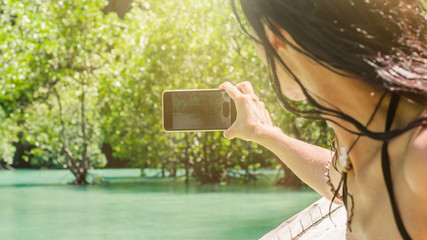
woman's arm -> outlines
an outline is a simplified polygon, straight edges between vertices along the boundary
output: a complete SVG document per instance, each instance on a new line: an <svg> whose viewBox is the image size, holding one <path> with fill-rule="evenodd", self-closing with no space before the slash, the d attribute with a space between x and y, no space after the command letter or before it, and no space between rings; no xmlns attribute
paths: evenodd
<svg viewBox="0 0 427 240"><path fill-rule="evenodd" d="M325 175L327 170L325 167L328 163L329 159L331 159L333 154L330 150L306 143L302 141L290 137L285 134L278 128L271 129L270 127L260 132L259 136L255 142L265 147L274 153L283 162L304 182L327 199L331 200L333 196L327 183L326 184L327 179Z"/></svg>
<svg viewBox="0 0 427 240"><path fill-rule="evenodd" d="M237 117L235 123L228 129L224 132L224 136L230 139L238 137L248 141L253 141L267 148L275 154L303 181L319 193L328 199L332 199L332 194L326 180L325 173L327 169L325 167L332 156L332 151L297 140L286 135L278 128L273 126L268 112L263 104L254 93L252 87L249 82L244 82L234 86L227 82L220 86L220 89L224 89L235 102L237 111Z"/></svg>

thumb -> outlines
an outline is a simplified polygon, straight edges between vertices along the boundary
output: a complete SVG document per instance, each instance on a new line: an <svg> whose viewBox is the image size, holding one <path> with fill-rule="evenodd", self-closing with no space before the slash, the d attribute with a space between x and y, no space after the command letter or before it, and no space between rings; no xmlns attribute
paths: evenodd
<svg viewBox="0 0 427 240"><path fill-rule="evenodd" d="M223 136L228 139L230 139L230 140L235 138L234 130L231 126L230 128L226 130L223 132Z"/></svg>

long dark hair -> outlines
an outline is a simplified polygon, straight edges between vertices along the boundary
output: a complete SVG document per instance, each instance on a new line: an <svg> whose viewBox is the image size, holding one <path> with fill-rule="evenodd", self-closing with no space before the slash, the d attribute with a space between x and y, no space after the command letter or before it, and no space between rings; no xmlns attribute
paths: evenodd
<svg viewBox="0 0 427 240"><path fill-rule="evenodd" d="M239 0L244 14L258 38L253 37L244 26L239 15L235 0L231 0L233 10L244 32L264 47L271 74L272 86L284 107L302 117L313 119L324 118L358 136L348 151L354 146L361 136L383 141L381 161L384 179L398 230L404 239L411 239L403 224L397 207L393 190L388 151L388 141L411 129L420 126L427 126L427 117L421 117L398 129L390 130L400 98L403 97L417 104L427 107L427 17L422 0L385 0L381 1L367 0ZM307 90L270 43L265 31L265 27L269 28L273 33L292 48L333 72L362 81L384 92L368 122L363 124L345 113L323 106L315 100L314 95ZM276 61L278 61L300 86L309 103L314 106L315 110L306 111L300 109L285 97L282 93L276 70ZM387 114L385 131L373 132L367 128L376 113L385 95L391 95ZM351 231L350 225L353 213L353 196L348 192L347 183L348 170L344 169L333 199L338 196L338 192L342 187L342 198L348 212L347 227ZM340 118L352 124L357 130L345 128L333 119ZM286 30L300 47L293 44L283 36L278 28ZM348 210L348 196L352 203Z"/></svg>
<svg viewBox="0 0 427 240"><path fill-rule="evenodd" d="M423 3L419 0L407 0L403 1L395 0L376 1L364 0L340 0L336 1L324 0L239 0L244 14L258 38L254 38L244 26L239 15L235 0L231 0L234 12L244 31L256 41L264 46L272 78L272 86L280 100L285 107L298 115L308 118L317 119L322 115L324 119L334 122L333 117L341 118L353 124L358 131L346 129L355 134L379 140L385 140L393 138L415 127L427 124L427 118L420 118L399 129L392 130L385 132L372 132L364 125L345 113L323 106L317 102L288 67L285 61L280 58L266 36L265 26L290 46L319 64L338 74L343 75L357 79L377 88L403 96L419 104L427 105L427 18ZM313 105L316 110L306 111L301 110L290 102L282 93L277 75L275 61L279 61L300 86L309 103ZM300 47L295 46L280 33L278 27L286 30Z"/></svg>

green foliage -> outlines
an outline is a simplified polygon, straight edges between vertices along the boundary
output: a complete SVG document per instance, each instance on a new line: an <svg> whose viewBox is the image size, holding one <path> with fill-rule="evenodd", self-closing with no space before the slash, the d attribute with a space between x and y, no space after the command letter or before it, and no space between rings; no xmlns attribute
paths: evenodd
<svg viewBox="0 0 427 240"><path fill-rule="evenodd" d="M103 142L111 145L117 158L129 160L131 166L142 168L162 168L172 176L176 176L176 170L180 168L186 169L185 179L195 178L204 183L226 182L241 175L245 181L256 179L256 170L261 167L280 167L275 157L261 146L239 140L230 141L222 137L222 133L163 133L161 125L161 93L166 89L205 88L216 88L225 81L235 82L250 81L271 113L273 120L291 135L326 147L331 136L324 123L296 119L294 115L281 109L269 84L268 71L256 57L252 40L243 35L231 11L228 0L191 1L187 0L159 0L155 1L135 0L131 11L127 13L124 19L119 19L115 13L104 14L102 10L108 2L97 0L85 0L65 1L3 0L0 4L2 29L0 27L0 67L0 83L2 87L0 102L2 108L0 136L6 136L0 143L0 157L10 163L13 150L12 142L23 141L32 144L31 161L38 165L52 165L58 167L66 167L73 171L84 172L91 167L102 167L106 163L100 147Z"/></svg>
<svg viewBox="0 0 427 240"><path fill-rule="evenodd" d="M4 112L8 115L17 115L16 123L20 128L21 136L20 141L25 141L35 146L31 152L35 161L53 161L54 166L62 166L74 169L75 173L85 172L89 166L99 166L106 163L99 147L100 123L99 113L96 108L98 87L101 83L98 78L104 71L106 59L111 58L108 50L112 38L116 37L114 33L114 22L117 18L105 15L99 10L105 5L104 1L5 1L1 4L3 13L2 18L3 27L1 47L2 57L0 61L4 67L0 80L4 90L1 101ZM85 164L89 159L92 164Z"/></svg>
<svg viewBox="0 0 427 240"><path fill-rule="evenodd" d="M16 149L15 148L12 144L13 142L17 141L17 128L12 118L6 118L5 115L6 115L1 109L0 111L0 119L3 121L0 121L0 162L2 161L8 164L12 164L13 157Z"/></svg>

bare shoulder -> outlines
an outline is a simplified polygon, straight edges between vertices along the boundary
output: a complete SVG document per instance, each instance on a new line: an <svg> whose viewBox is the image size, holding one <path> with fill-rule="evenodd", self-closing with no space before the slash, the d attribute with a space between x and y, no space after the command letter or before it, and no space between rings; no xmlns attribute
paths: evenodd
<svg viewBox="0 0 427 240"><path fill-rule="evenodd" d="M414 137L410 143L408 148L408 152L405 161L405 177L407 181L414 193L422 198L427 200L427 127L424 126L417 131Z"/></svg>

